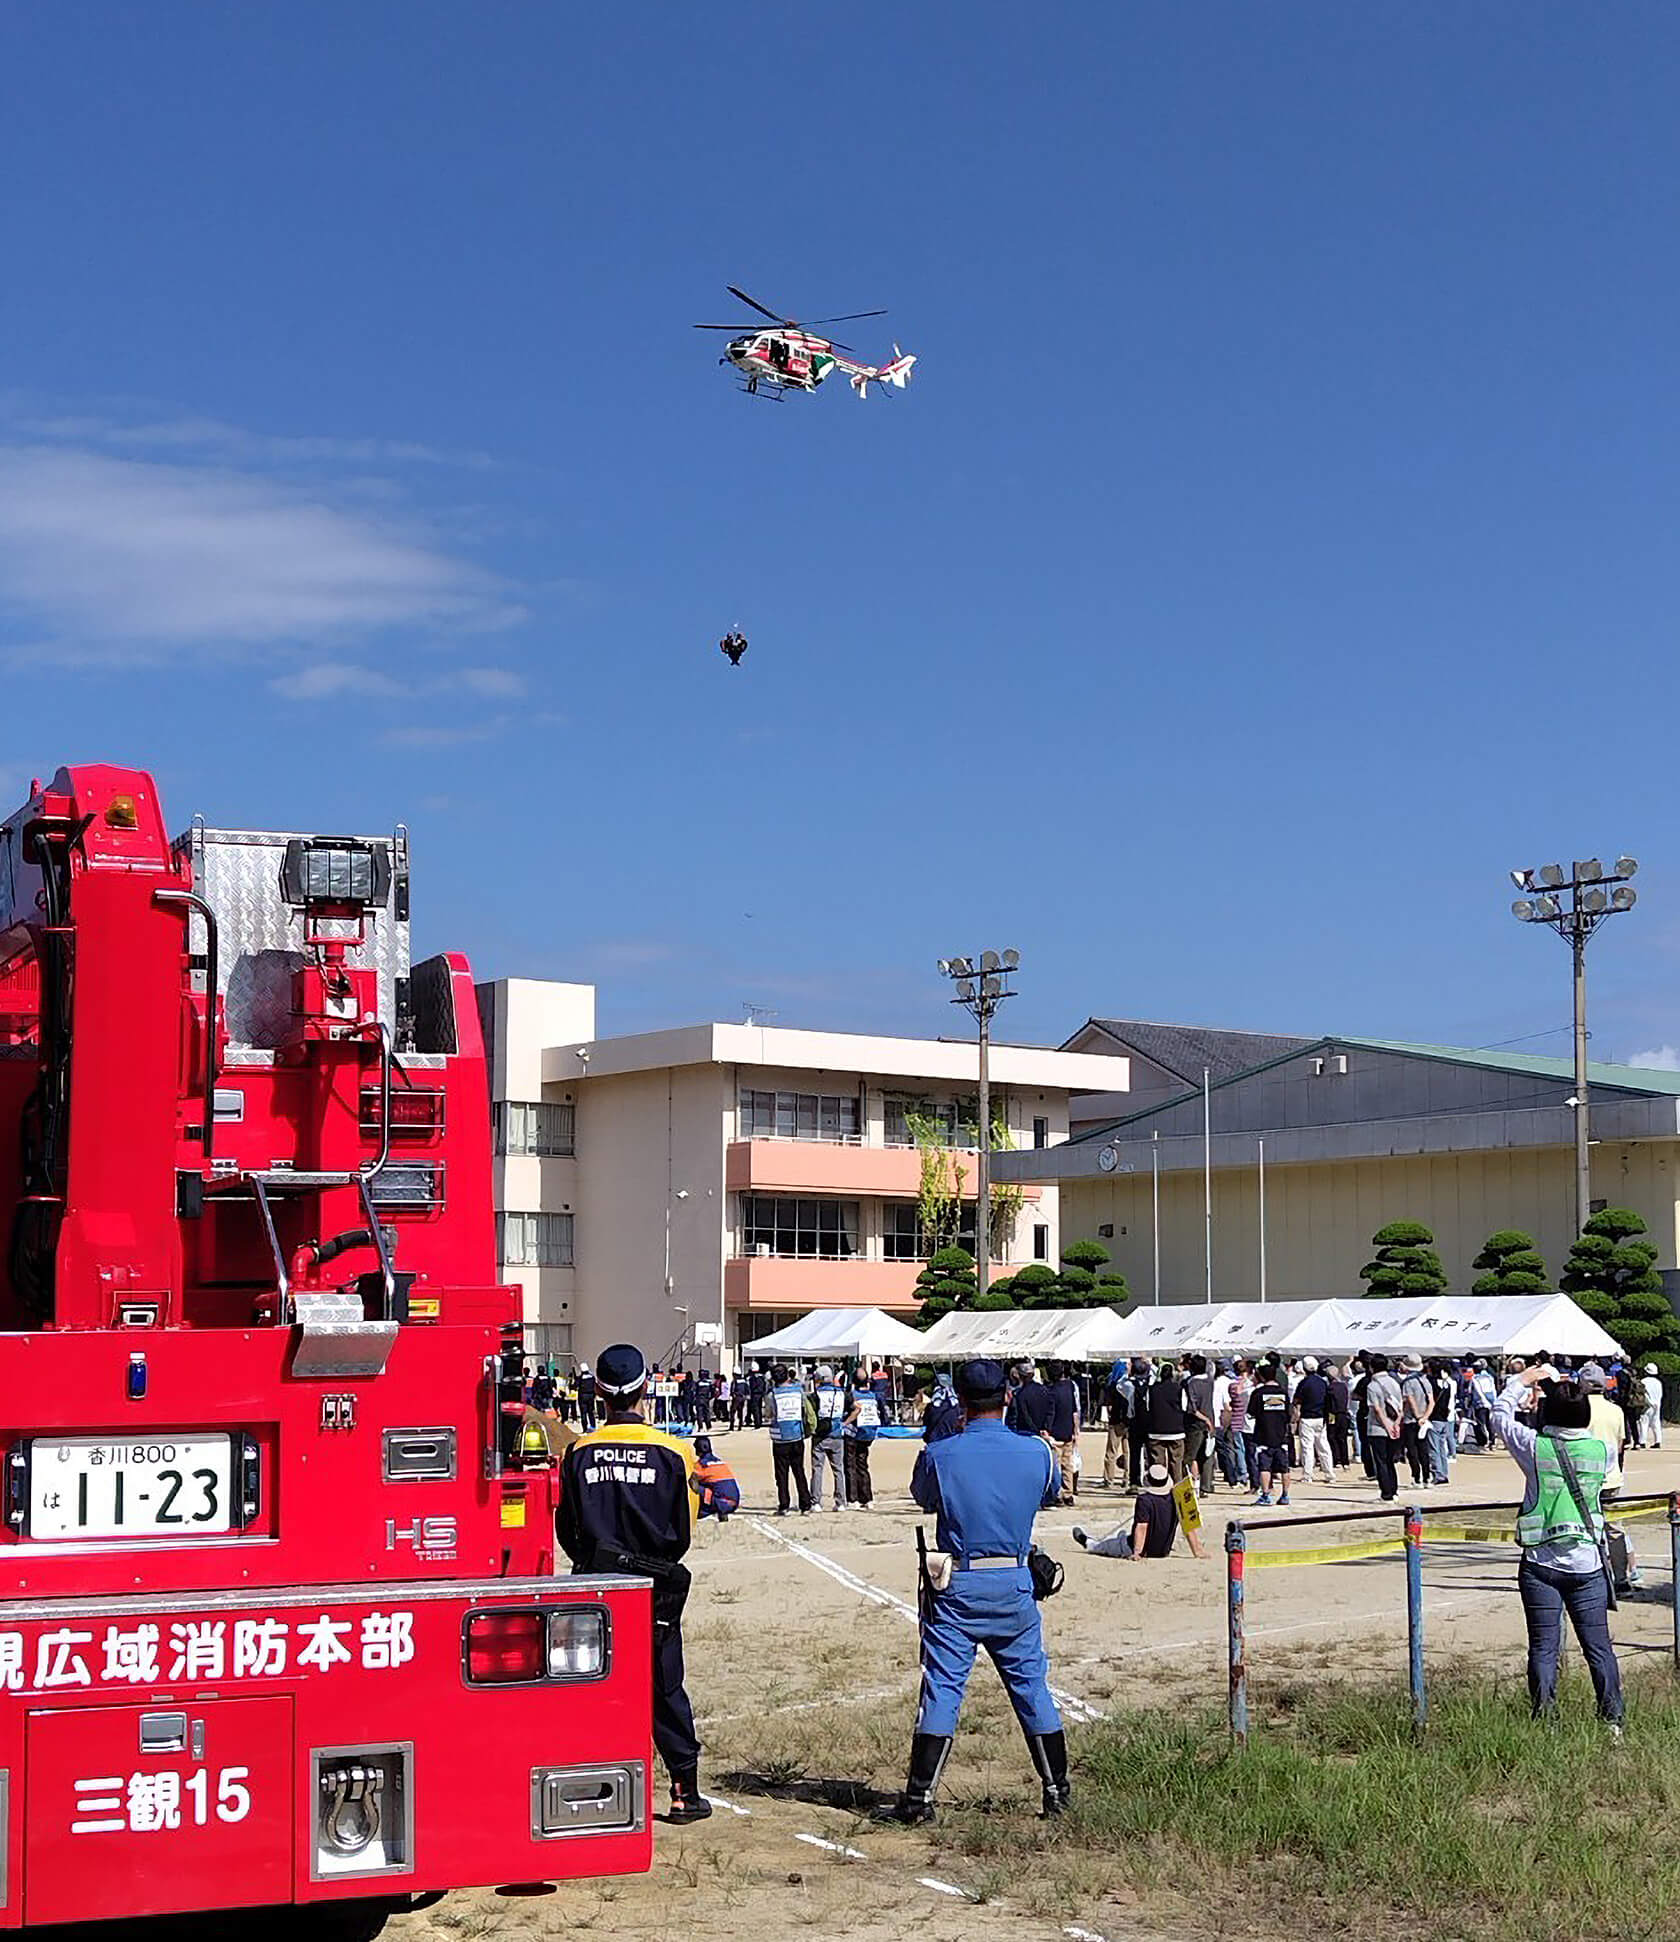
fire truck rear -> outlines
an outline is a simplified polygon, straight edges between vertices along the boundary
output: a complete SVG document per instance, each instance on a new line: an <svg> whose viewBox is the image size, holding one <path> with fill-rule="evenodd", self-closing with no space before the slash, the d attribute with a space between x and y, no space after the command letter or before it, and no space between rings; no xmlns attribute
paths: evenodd
<svg viewBox="0 0 1680 1942"><path fill-rule="evenodd" d="M643 1583L553 1576L554 1470L522 1448L517 1293L496 1283L487 1076L470 970L458 955L410 962L407 834L368 839L193 828L172 842L148 775L93 765L60 770L0 832L0 1929L202 1909L307 1907L312 1931L364 1935L424 1891L637 1871L649 1866L651 1604Z"/></svg>

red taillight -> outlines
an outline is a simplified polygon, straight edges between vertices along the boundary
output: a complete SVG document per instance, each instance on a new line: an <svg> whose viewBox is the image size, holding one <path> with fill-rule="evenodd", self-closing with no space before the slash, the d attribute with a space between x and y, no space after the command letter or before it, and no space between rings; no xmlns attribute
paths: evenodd
<svg viewBox="0 0 1680 1942"><path fill-rule="evenodd" d="M439 1088L393 1087L390 1099L390 1121L393 1133L400 1137L428 1137L441 1131L444 1124L444 1094ZM358 1096L361 1131L376 1133L382 1125L382 1094L378 1087L364 1087Z"/></svg>
<svg viewBox="0 0 1680 1942"><path fill-rule="evenodd" d="M465 1668L469 1683L520 1683L542 1679L545 1672L545 1618L539 1611L471 1613L466 1623Z"/></svg>

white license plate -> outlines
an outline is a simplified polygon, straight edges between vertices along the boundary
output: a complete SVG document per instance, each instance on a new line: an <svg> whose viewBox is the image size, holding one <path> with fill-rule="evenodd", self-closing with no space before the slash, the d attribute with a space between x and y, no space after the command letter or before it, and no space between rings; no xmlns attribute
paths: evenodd
<svg viewBox="0 0 1680 1942"><path fill-rule="evenodd" d="M205 1437L164 1437L135 1441L82 1437L33 1439L31 1453L29 1535L34 1538L90 1538L227 1532L232 1529L233 1440L228 1434Z"/></svg>

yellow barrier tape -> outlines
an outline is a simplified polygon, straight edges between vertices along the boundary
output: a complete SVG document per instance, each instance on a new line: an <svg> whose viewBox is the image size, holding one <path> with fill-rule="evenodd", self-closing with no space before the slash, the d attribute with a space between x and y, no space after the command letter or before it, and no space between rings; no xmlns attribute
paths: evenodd
<svg viewBox="0 0 1680 1942"><path fill-rule="evenodd" d="M1245 1554L1247 1565L1252 1568L1348 1562L1404 1552L1405 1540L1401 1537L1307 1549L1275 1550L1248 1549ZM1438 1524L1425 1512L1424 1541L1515 1542L1515 1525L1490 1526ZM1650 1504L1619 1511L1612 1505L1610 1522L1617 1524L1668 1516L1666 1504Z"/></svg>
<svg viewBox="0 0 1680 1942"><path fill-rule="evenodd" d="M1245 1554L1247 1566L1251 1568L1345 1562L1400 1553L1406 1548L1402 1537L1363 1543L1354 1543L1311 1549L1276 1551L1249 1550Z"/></svg>

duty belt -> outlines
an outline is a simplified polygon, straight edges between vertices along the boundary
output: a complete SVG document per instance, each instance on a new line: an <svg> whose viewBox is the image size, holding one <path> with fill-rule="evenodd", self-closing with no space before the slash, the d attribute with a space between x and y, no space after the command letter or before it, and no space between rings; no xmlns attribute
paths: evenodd
<svg viewBox="0 0 1680 1942"><path fill-rule="evenodd" d="M962 1558L954 1558L954 1568L958 1570L1008 1568L1020 1568L1025 1566L1026 1558L1013 1554L999 1556L993 1555Z"/></svg>

